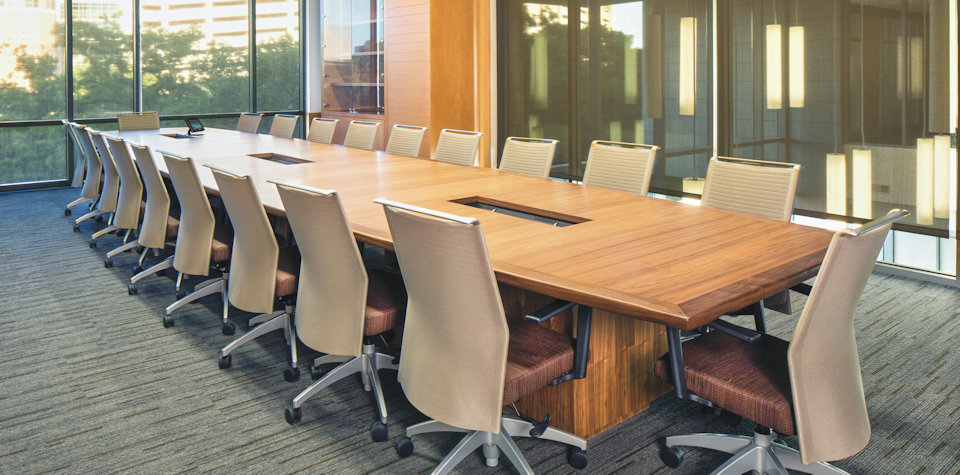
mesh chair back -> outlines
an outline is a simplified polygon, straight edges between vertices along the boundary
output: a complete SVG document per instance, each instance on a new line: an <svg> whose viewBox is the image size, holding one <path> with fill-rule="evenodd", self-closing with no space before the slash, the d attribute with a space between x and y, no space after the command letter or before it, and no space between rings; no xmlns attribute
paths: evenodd
<svg viewBox="0 0 960 475"><path fill-rule="evenodd" d="M500 170L543 178L548 178L558 140L548 139L524 138L508 137L505 142L500 163Z"/></svg>
<svg viewBox="0 0 960 475"><path fill-rule="evenodd" d="M865 401L853 324L856 306L892 222L906 214L894 209L887 216L865 225L859 230L840 230L833 237L813 288L796 328L788 352L788 360L801 455L804 463L838 460L853 455L866 446L870 437L870 424Z"/></svg>
<svg viewBox="0 0 960 475"><path fill-rule="evenodd" d="M363 338L363 329L368 287L368 277L338 194L330 190L317 190L290 184L277 183L277 188L294 235L299 236L298 245L301 256L298 299L295 318L299 338L312 349L328 354L360 356Z"/></svg>
<svg viewBox="0 0 960 475"><path fill-rule="evenodd" d="M600 187L643 195L647 194L653 171L656 154L660 147L656 146L595 140L591 144L582 182L584 185Z"/></svg>
<svg viewBox="0 0 960 475"><path fill-rule="evenodd" d="M159 116L158 112L128 112L118 113L118 129L121 131L136 130L148 130L160 128Z"/></svg>
<svg viewBox="0 0 960 475"><path fill-rule="evenodd" d="M328 144L332 143L336 127L339 121L338 119L321 118L317 117L311 121L310 129L306 139L313 142Z"/></svg>
<svg viewBox="0 0 960 475"><path fill-rule="evenodd" d="M77 124L73 124L82 154L85 165L85 176L81 193L81 197L91 199L96 198L99 194L101 179L102 165L92 142L89 128L85 126Z"/></svg>
<svg viewBox="0 0 960 475"><path fill-rule="evenodd" d="M383 204L408 295L402 346L404 353L400 363L399 378L407 399L428 417L458 428L499 433L509 332L481 226L478 220L450 216L378 199Z"/></svg>
<svg viewBox="0 0 960 475"><path fill-rule="evenodd" d="M236 131L248 133L257 133L258 131L260 122L262 118L262 114L256 113L242 113L239 118L235 128Z"/></svg>
<svg viewBox="0 0 960 475"><path fill-rule="evenodd" d="M709 164L701 200L701 204L705 206L786 221L791 218L800 168L800 165L778 162L770 162L722 157L713 157Z"/></svg>
<svg viewBox="0 0 960 475"><path fill-rule="evenodd" d="M287 138L292 138L299 118L298 116L278 114L274 116L269 133L269 135Z"/></svg>
<svg viewBox="0 0 960 475"><path fill-rule="evenodd" d="M74 173L71 182L71 187L81 187L83 182L84 172L85 167L83 149L76 132L75 125L77 124L72 123L65 119L61 119L62 124L64 125L73 143L81 152L80 159L76 161Z"/></svg>
<svg viewBox="0 0 960 475"><path fill-rule="evenodd" d="M154 159L153 154L149 147L134 144L130 144L131 149L146 191L146 206L138 237L138 243L142 246L156 249L163 248L166 242L167 220L170 210L171 201Z"/></svg>
<svg viewBox="0 0 960 475"><path fill-rule="evenodd" d="M450 163L463 165L472 166L476 160L480 139L483 134L478 132L443 129L441 131L436 150L434 154L434 160Z"/></svg>
<svg viewBox="0 0 960 475"><path fill-rule="evenodd" d="M103 170L103 183L98 204L98 210L105 212L112 212L116 210L117 201L119 190L119 175L113 159L106 142L100 132L94 131L90 133L90 137L101 163Z"/></svg>
<svg viewBox="0 0 960 475"><path fill-rule="evenodd" d="M182 273L192 275L208 275L210 266L211 250L215 226L215 219L197 170L192 159L161 152L180 207L180 218L173 265L175 269Z"/></svg>
<svg viewBox="0 0 960 475"><path fill-rule="evenodd" d="M423 127L395 124L392 129L385 151L392 154L397 154L418 158L423 138L427 129Z"/></svg>
<svg viewBox="0 0 960 475"><path fill-rule="evenodd" d="M140 209L143 193L143 185L126 142L122 138L110 137L104 137L116 165L120 179L120 185L116 211L112 224L122 229L136 229L139 223Z"/></svg>
<svg viewBox="0 0 960 475"><path fill-rule="evenodd" d="M343 144L344 146L368 150L372 150L378 129L380 124L375 122L351 121L349 124Z"/></svg>
<svg viewBox="0 0 960 475"><path fill-rule="evenodd" d="M232 247L230 283L228 287L228 299L231 304L244 311L259 313L269 313L273 311L275 299L276 276L279 254L279 247L265 211L252 179L248 176L239 176L225 170L206 165L212 169L221 196L234 229L234 239Z"/></svg>

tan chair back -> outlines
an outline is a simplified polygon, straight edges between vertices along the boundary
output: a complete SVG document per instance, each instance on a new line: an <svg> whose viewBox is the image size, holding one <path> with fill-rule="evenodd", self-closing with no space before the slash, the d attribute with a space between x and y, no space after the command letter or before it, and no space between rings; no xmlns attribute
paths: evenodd
<svg viewBox="0 0 960 475"><path fill-rule="evenodd" d="M259 125L262 118L262 114L256 113L242 113L238 119L235 129L237 131L248 133L257 133L259 129Z"/></svg>
<svg viewBox="0 0 960 475"><path fill-rule="evenodd" d="M126 142L122 138L104 136L106 142L113 158L120 177L120 185L113 225L123 229L134 229L138 228L143 191L143 185Z"/></svg>
<svg viewBox="0 0 960 475"><path fill-rule="evenodd" d="M549 176L550 170L555 152L557 140L550 139L528 138L508 137L505 141L500 163L500 170L515 173L545 178Z"/></svg>
<svg viewBox="0 0 960 475"><path fill-rule="evenodd" d="M116 210L117 201L119 192L119 175L112 156L104 138L100 132L94 131L89 135L99 158L103 169L103 183L97 208L104 212L112 212Z"/></svg>
<svg viewBox="0 0 960 475"><path fill-rule="evenodd" d="M298 336L310 348L328 354L360 357L363 339L363 327L368 288L368 277L338 194L331 190L322 190L277 182L277 188L294 235L300 238L297 242L301 257L298 299L295 317Z"/></svg>
<svg viewBox="0 0 960 475"><path fill-rule="evenodd" d="M798 179L801 166L796 164L720 157L713 157L709 164L701 200L703 206L785 221L789 220L792 214Z"/></svg>
<svg viewBox="0 0 960 475"><path fill-rule="evenodd" d="M434 160L450 163L469 166L473 166L476 160L480 139L483 134L479 132L466 131L447 129L441 130L436 150L433 157Z"/></svg>
<svg viewBox="0 0 960 475"><path fill-rule="evenodd" d="M279 254L279 247L265 211L252 179L248 176L239 176L221 168L207 165L211 169L234 230L230 269L230 282L228 286L228 299L231 304L244 311L258 313L269 313L273 311L275 300L276 276Z"/></svg>
<svg viewBox="0 0 960 475"><path fill-rule="evenodd" d="M166 187L158 169L150 147L130 143L130 146L146 191L146 206L138 237L138 243L147 248L159 249L164 247L166 243L167 224L171 203Z"/></svg>
<svg viewBox="0 0 960 475"><path fill-rule="evenodd" d="M182 157L164 152L160 152L165 162L167 170L180 206L180 217L173 266L179 272L191 275L208 275L210 266L211 250L215 226L215 218L193 160L188 157Z"/></svg>
<svg viewBox="0 0 960 475"><path fill-rule="evenodd" d="M391 132L385 151L388 153L408 156L413 157L418 157L420 152L421 144L427 128L423 127L396 124L392 127Z"/></svg>
<svg viewBox="0 0 960 475"><path fill-rule="evenodd" d="M383 204L408 296L399 373L399 379L407 399L422 413L443 423L464 429L499 433L509 337L509 332L480 222L476 219L453 216L378 199Z"/></svg>
<svg viewBox="0 0 960 475"><path fill-rule="evenodd" d="M295 131L299 116L278 114L273 117L273 121L269 131L269 135L287 138L292 138Z"/></svg>
<svg viewBox="0 0 960 475"><path fill-rule="evenodd" d="M102 165L92 141L89 128L85 126L77 124L73 124L83 157L85 165L85 176L81 193L82 198L95 199L99 194L101 182Z"/></svg>
<svg viewBox="0 0 960 475"><path fill-rule="evenodd" d="M840 230L833 237L808 300L801 315L788 350L788 361L801 456L804 463L839 460L851 456L864 448L870 439L870 423L866 406L854 329L855 309L892 222L907 214L899 210L893 210L885 216L854 230Z"/></svg>
<svg viewBox="0 0 960 475"><path fill-rule="evenodd" d="M311 121L310 129L306 139L312 142L328 144L332 143L336 127L339 121L338 119L323 118L317 117Z"/></svg>
<svg viewBox="0 0 960 475"><path fill-rule="evenodd" d="M657 152L660 147L648 145L595 140L591 144L582 181L584 185L600 187L643 195L647 194L652 175Z"/></svg>
<svg viewBox="0 0 960 475"><path fill-rule="evenodd" d="M145 130L160 129L159 113L155 112L129 112L117 113L119 131L138 130Z"/></svg>
<svg viewBox="0 0 960 475"><path fill-rule="evenodd" d="M75 124L65 119L61 119L61 122L65 127L73 143L80 152L80 158L76 160L74 172L71 182L71 187L77 188L82 186L83 182L85 166L84 159L84 155L80 141L75 128Z"/></svg>
<svg viewBox="0 0 960 475"><path fill-rule="evenodd" d="M350 121L343 144L344 146L367 150L372 150L380 124L376 122L354 121Z"/></svg>

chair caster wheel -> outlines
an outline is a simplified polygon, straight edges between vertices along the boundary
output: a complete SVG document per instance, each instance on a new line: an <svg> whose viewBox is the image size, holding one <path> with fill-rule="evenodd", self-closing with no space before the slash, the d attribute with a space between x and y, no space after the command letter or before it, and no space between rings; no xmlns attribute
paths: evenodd
<svg viewBox="0 0 960 475"><path fill-rule="evenodd" d="M111 259L110 258L106 258L104 261L104 267L107 268L111 268L113 267L113 263Z"/></svg>
<svg viewBox="0 0 960 475"><path fill-rule="evenodd" d="M164 329L165 328L169 328L174 326L174 321L171 317L167 316L164 316L162 321Z"/></svg>
<svg viewBox="0 0 960 475"><path fill-rule="evenodd" d="M98 222L103 222L103 216L101 215L99 215L95 217L95 221Z"/></svg>
<svg viewBox="0 0 960 475"><path fill-rule="evenodd" d="M318 380L322 377L325 372L318 366L311 364L309 369L311 377L314 381Z"/></svg>
<svg viewBox="0 0 960 475"><path fill-rule="evenodd" d="M80 231L80 229L79 224L75 224L73 227L73 232L79 233Z"/></svg>
<svg viewBox="0 0 960 475"><path fill-rule="evenodd" d="M285 418L288 424L293 425L297 424L301 421L302 413L300 408L289 407L285 409Z"/></svg>
<svg viewBox="0 0 960 475"><path fill-rule="evenodd" d="M230 335L234 335L236 330L236 326L232 323L231 322L227 322L222 325L222 326L221 330L223 335L230 336Z"/></svg>
<svg viewBox="0 0 960 475"><path fill-rule="evenodd" d="M404 458L413 454L414 448L412 441L409 437L403 436L395 440L394 445L397 453L400 457Z"/></svg>
<svg viewBox="0 0 960 475"><path fill-rule="evenodd" d="M371 425L371 436L374 442L385 442L388 438L388 432L387 425L379 421L375 422Z"/></svg>
<svg viewBox="0 0 960 475"><path fill-rule="evenodd" d="M220 369L226 369L231 367L232 365L232 355L228 355L226 356L221 356L221 357L218 364Z"/></svg>
<svg viewBox="0 0 960 475"><path fill-rule="evenodd" d="M187 292L183 291L178 291L176 295L176 300L180 300L181 299L187 295Z"/></svg>
<svg viewBox="0 0 960 475"><path fill-rule="evenodd" d="M682 462L684 457L684 453L682 450L675 447L671 447L663 446L660 451L659 454L660 459L664 462L664 464L671 468L678 468Z"/></svg>
<svg viewBox="0 0 960 475"><path fill-rule="evenodd" d="M132 271L134 275L135 275L143 271L143 267L139 265L134 267L133 267Z"/></svg>
<svg viewBox="0 0 960 475"><path fill-rule="evenodd" d="M578 448L573 448L570 452L568 456L568 461L569 465L575 469L581 470L587 467L588 461L587 453L585 451Z"/></svg>
<svg viewBox="0 0 960 475"><path fill-rule="evenodd" d="M92 248L92 249L97 247L96 241L92 240L89 243L89 247Z"/></svg>
<svg viewBox="0 0 960 475"><path fill-rule="evenodd" d="M160 269L162 270L157 271L156 275L161 276L165 276L166 274L166 270L164 269Z"/></svg>
<svg viewBox="0 0 960 475"><path fill-rule="evenodd" d="M64 211L64 215L67 216L71 216L72 214L72 210L69 208L65 208Z"/></svg>
<svg viewBox="0 0 960 475"><path fill-rule="evenodd" d="M136 295L138 292L137 286L134 284L128 284L128 295Z"/></svg>
<svg viewBox="0 0 960 475"><path fill-rule="evenodd" d="M284 379L288 382L297 382L300 378L300 373L299 368L295 367L288 367L283 371L283 375Z"/></svg>

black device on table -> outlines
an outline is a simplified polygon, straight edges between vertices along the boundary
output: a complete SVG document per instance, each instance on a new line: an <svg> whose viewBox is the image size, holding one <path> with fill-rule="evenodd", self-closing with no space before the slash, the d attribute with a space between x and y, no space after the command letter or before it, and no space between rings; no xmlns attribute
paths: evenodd
<svg viewBox="0 0 960 475"><path fill-rule="evenodd" d="M204 128L202 124L198 118L188 118L184 120L188 128L188 135L203 135L198 133L204 130Z"/></svg>

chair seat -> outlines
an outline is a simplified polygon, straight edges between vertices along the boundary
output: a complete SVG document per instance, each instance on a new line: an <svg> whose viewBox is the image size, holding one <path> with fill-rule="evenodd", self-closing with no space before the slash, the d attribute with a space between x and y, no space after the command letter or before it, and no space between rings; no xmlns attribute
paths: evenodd
<svg viewBox="0 0 960 475"><path fill-rule="evenodd" d="M276 283L275 292L278 297L282 297L294 294L297 290L297 286L301 256L296 247L291 246L279 248L278 265L276 276Z"/></svg>
<svg viewBox="0 0 960 475"><path fill-rule="evenodd" d="M510 337L508 350L504 388L503 405L513 404L522 397L546 386L551 382L573 370L574 350L572 339L566 335L552 330L544 326L527 321L508 318L507 321L510 328Z"/></svg>
<svg viewBox="0 0 960 475"><path fill-rule="evenodd" d="M373 336L386 332L395 328L406 302L406 297L401 276L381 271L370 271L369 276L369 282L366 305L364 315L364 336Z"/></svg>
<svg viewBox="0 0 960 475"><path fill-rule="evenodd" d="M165 236L168 240L177 236L179 225L179 219L172 216L168 216L166 226L166 232Z"/></svg>
<svg viewBox="0 0 960 475"><path fill-rule="evenodd" d="M772 429L781 435L792 435L796 432L793 414L792 397L787 359L788 342L766 334L762 335L760 340L752 344L738 339L722 332L711 332L683 343L683 354L686 385L690 392L714 403L724 409ZM664 355L655 363L655 374L670 383L670 364L668 356Z"/></svg>
<svg viewBox="0 0 960 475"><path fill-rule="evenodd" d="M211 244L211 262L216 263L224 262L230 259L231 248L233 237L232 232L222 225L215 228L214 233L213 240Z"/></svg>

